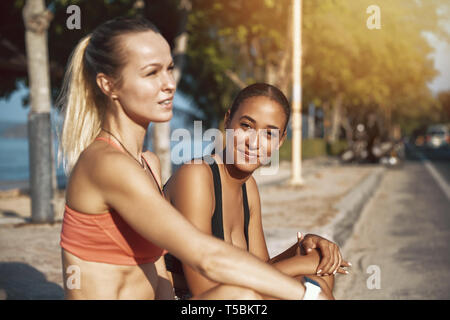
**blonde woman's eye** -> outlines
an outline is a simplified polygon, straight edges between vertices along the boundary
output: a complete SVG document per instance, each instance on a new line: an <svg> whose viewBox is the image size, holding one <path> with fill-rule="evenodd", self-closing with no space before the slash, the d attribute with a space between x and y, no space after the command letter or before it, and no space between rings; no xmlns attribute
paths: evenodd
<svg viewBox="0 0 450 320"><path fill-rule="evenodd" d="M149 72L146 76L148 76L146 77L156 75L157 71L156 70L154 71Z"/></svg>

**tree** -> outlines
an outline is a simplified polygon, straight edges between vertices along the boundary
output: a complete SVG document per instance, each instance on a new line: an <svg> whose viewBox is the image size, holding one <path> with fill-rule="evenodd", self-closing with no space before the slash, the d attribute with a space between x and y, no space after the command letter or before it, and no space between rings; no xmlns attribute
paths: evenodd
<svg viewBox="0 0 450 320"><path fill-rule="evenodd" d="M291 0L267 1L250 1L238 0L228 1L222 0L218 1L194 0L193 5L194 10L189 17L187 29L190 34L190 43L187 55L187 67L180 85L181 89L192 96L196 103L205 114L207 125L211 125L215 122L220 121L238 90L253 82L268 82L281 88L285 93L289 93L289 87L290 61L291 51L285 49L290 47L290 17L289 13Z"/></svg>
<svg viewBox="0 0 450 320"><path fill-rule="evenodd" d="M381 13L381 29L368 30L366 22L369 16L365 10L374 3L368 1L321 0L317 1L304 1L303 16L303 104L307 105L312 102L328 109L327 117L332 120L331 140L335 140L343 122L350 132L354 121L370 113L375 113L386 123L401 123L422 116L436 104L426 84L437 75L429 55L433 50L423 36L423 32L432 32L441 37L446 36L439 22L440 17L445 17L449 6L445 0L418 1L402 0L395 1L381 0L377 2ZM211 123L221 118L228 107L234 94L245 85L257 81L265 81L278 86L289 96L290 79L288 70L291 66L290 47L290 1L248 0L211 1L194 0L194 9L189 18L188 29L190 36L187 66L181 84L182 90L192 95Z"/></svg>
<svg viewBox="0 0 450 320"><path fill-rule="evenodd" d="M55 100L59 93L66 63L77 42L85 35L93 30L99 23L118 16L135 16L139 15L150 18L157 26L173 48L174 58L176 64L175 77L179 80L185 63L184 54L186 50L188 35L185 31L185 28L191 5L189 0L168 0L146 1L141 0L97 1L80 0L75 3L67 0L54 0L49 2L48 12L52 12L53 17L52 24L48 30L49 63L51 86L51 95ZM0 3L0 12L3 23L0 27L0 69L4 76L0 80L0 96L6 97L17 89L18 82L23 82L28 86L27 71L27 62L25 52L25 43L20 35L25 33L19 10L25 5L23 0L14 1L4 1ZM161 160L163 181L170 176L170 128L168 123L155 125L153 141L154 148ZM66 11L67 7L72 4L79 6L81 14L81 28L69 30L66 26L66 21L69 16ZM28 96L24 101L24 105L29 103Z"/></svg>
<svg viewBox="0 0 450 320"><path fill-rule="evenodd" d="M443 91L438 94L438 100L441 108L441 112L442 118L441 116L441 121L446 122L450 122L450 90L446 90L448 91Z"/></svg>
<svg viewBox="0 0 450 320"><path fill-rule="evenodd" d="M380 30L369 30L366 25L367 14L365 9L372 3L368 0L349 3L344 1L321 1L320 5L311 3L305 12L306 19L311 19L310 23L306 22L305 28L309 28L310 32L305 31L307 45L305 61L305 81L307 85L305 91L309 94L309 98L321 101L330 101L334 117L331 139L335 139L335 135L342 119L349 115L365 114L371 112L378 113L384 120L388 127L390 122L398 122L402 119L411 115L411 110L416 110L423 114L423 107L431 108L433 102L427 84L436 74L432 62L428 57L432 49L422 35L423 31L432 31L442 36L437 10L446 6L444 1L413 2L409 1L378 1L381 11L381 19L382 25Z"/></svg>
<svg viewBox="0 0 450 320"><path fill-rule="evenodd" d="M43 0L27 0L26 4L23 9L23 18L26 30L25 35L25 39L27 58L28 73L31 101L31 109L28 119L29 134L30 176L30 186L32 213L32 222L53 222L54 216L52 201L53 197L52 178L52 160L50 110L51 106L50 99L49 75L47 41L47 30L51 20L52 16L45 8Z"/></svg>

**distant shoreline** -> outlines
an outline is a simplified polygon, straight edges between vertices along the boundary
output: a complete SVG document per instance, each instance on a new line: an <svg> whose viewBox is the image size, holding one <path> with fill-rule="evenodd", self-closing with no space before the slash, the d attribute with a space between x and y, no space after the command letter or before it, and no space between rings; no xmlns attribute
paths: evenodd
<svg viewBox="0 0 450 320"><path fill-rule="evenodd" d="M0 192L2 192L16 189L23 190L29 190L30 186L29 180L0 180ZM64 176L58 175L57 178L58 184L58 188L63 190L66 186L66 177Z"/></svg>
<svg viewBox="0 0 450 320"><path fill-rule="evenodd" d="M24 190L25 189L29 189L29 181L27 180L20 180L16 181L0 181L0 191L6 191L16 189Z"/></svg>

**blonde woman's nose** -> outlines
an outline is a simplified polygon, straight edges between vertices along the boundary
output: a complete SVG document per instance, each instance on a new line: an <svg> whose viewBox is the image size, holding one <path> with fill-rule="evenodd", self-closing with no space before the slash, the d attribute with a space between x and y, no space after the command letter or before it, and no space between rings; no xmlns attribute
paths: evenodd
<svg viewBox="0 0 450 320"><path fill-rule="evenodd" d="M174 78L173 74L168 72L167 74L166 72L162 79L162 90L167 91L175 91L176 87L176 82Z"/></svg>

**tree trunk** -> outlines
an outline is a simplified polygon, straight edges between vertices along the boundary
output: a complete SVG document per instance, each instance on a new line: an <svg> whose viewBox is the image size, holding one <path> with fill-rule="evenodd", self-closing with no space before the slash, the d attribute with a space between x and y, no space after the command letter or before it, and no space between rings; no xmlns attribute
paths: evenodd
<svg viewBox="0 0 450 320"><path fill-rule="evenodd" d="M323 136L326 141L330 141L330 123L331 125L330 116L330 103L329 101L325 101L322 103L323 117Z"/></svg>
<svg viewBox="0 0 450 320"><path fill-rule="evenodd" d="M292 67L293 31L293 16L289 13L286 18L288 20L286 32L285 48L281 59L277 67L278 71L277 73L275 82L277 86L286 96L291 95L289 91L292 78L285 75L289 74ZM304 48L303 43L301 43L302 49L302 55L304 55ZM290 12L293 10L291 2L288 12Z"/></svg>
<svg viewBox="0 0 450 320"><path fill-rule="evenodd" d="M339 93L335 98L332 103L332 119L330 137L329 136L330 142L335 142L338 138L339 136L342 119L342 112L343 94Z"/></svg>
<svg viewBox="0 0 450 320"><path fill-rule="evenodd" d="M40 223L53 222L54 218L53 202L52 173L52 147L50 111L51 105L47 37L47 30L53 15L45 9L44 0L27 0L26 4L23 9L23 17L25 25L25 42L26 46L31 108L28 119L29 152L30 174L30 189L32 212L32 222Z"/></svg>
<svg viewBox="0 0 450 320"><path fill-rule="evenodd" d="M353 129L351 125L350 120L348 117L348 114L341 119L342 127L344 128L345 132L346 139L348 143L350 146L353 140Z"/></svg>
<svg viewBox="0 0 450 320"><path fill-rule="evenodd" d="M161 165L161 179L164 184L169 178L171 174L171 164L172 164L170 156L171 149L170 148L170 125L169 121L164 123L155 123L153 129L153 145L155 153L158 155ZM186 31L186 26L189 13L192 8L191 0L181 0L179 6L181 14L178 35L174 41L174 47L173 54L175 66L174 73L174 77L177 85L181 77L182 71L184 65L188 39L188 34Z"/></svg>

